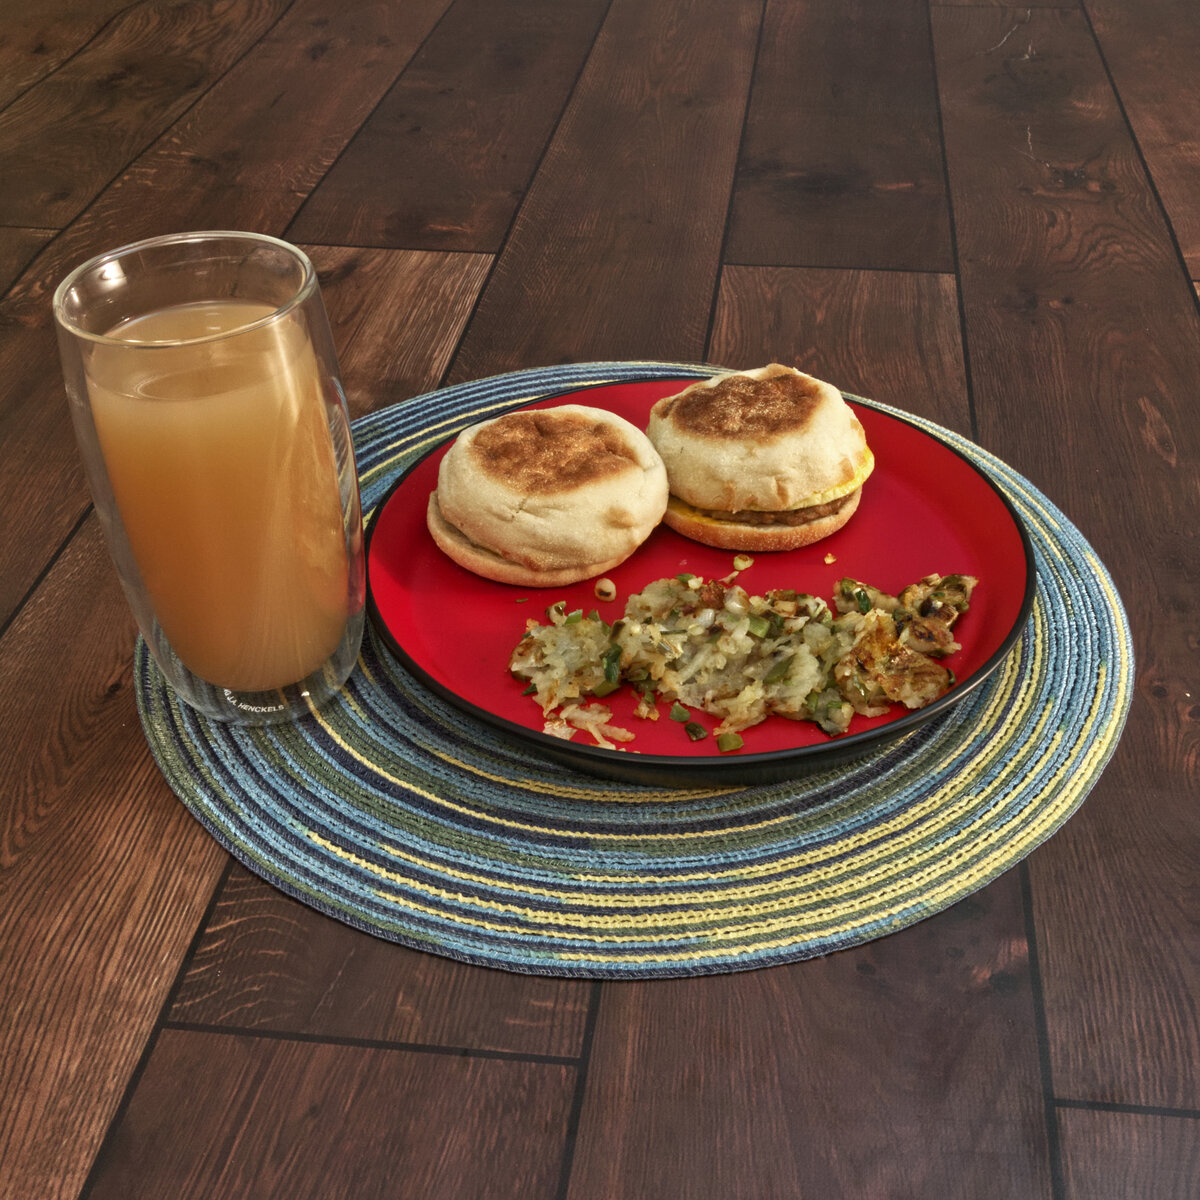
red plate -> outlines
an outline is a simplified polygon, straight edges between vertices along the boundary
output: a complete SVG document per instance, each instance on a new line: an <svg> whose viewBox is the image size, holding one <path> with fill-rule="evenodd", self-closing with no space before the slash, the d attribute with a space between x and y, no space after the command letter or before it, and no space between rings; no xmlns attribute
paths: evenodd
<svg viewBox="0 0 1200 1200"><path fill-rule="evenodd" d="M848 734L832 739L814 724L774 717L744 732L744 750L721 755L713 737L692 743L680 725L663 717L654 723L631 716L636 699L628 687L606 698L617 722L637 735L622 751L595 747L582 731L571 743L544 734L542 711L507 672L509 656L531 618L543 620L546 606L563 599L568 609L596 610L609 622L621 614L625 598L657 578L688 572L713 579L733 571L733 554L694 543L662 525L626 562L609 572L619 599L605 604L595 598L592 579L562 588L532 589L496 583L470 573L442 554L426 530L424 512L449 440L407 471L377 508L368 533L368 590L372 617L391 650L427 685L460 708L541 748L546 755L592 772L649 783L752 782L793 774L802 767L823 766L901 735L963 697L998 665L1021 632L1034 592L1033 556L1027 533L1006 499L972 463L940 439L863 401L847 397L863 425L877 460L858 511L842 530L810 547L784 553L758 553L737 580L752 593L788 587L830 599L837 580L848 575L892 593L930 573L967 573L979 579L970 610L954 627L963 649L947 661L959 683L935 704L912 713L898 706L887 717L855 718ZM611 410L644 429L650 405L695 380L667 379L595 386L548 398L529 408L578 403ZM710 728L715 723L700 713L696 718Z"/></svg>

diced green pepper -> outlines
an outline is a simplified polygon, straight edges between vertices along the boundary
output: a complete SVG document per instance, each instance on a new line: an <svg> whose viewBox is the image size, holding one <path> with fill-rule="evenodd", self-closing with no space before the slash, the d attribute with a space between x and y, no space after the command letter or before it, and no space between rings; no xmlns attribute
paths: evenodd
<svg viewBox="0 0 1200 1200"><path fill-rule="evenodd" d="M755 614L751 614L748 619L748 623L749 632L754 636L761 638L766 636L770 630L770 622L765 618Z"/></svg>
<svg viewBox="0 0 1200 1200"><path fill-rule="evenodd" d="M708 733L700 723L690 721L684 726L684 730L692 741L698 741L707 738Z"/></svg>
<svg viewBox="0 0 1200 1200"><path fill-rule="evenodd" d="M604 655L602 661L605 679L607 682L618 683L620 676L620 668L621 646L613 644Z"/></svg>
<svg viewBox="0 0 1200 1200"><path fill-rule="evenodd" d="M781 682L789 675L795 656L788 656L781 659L774 664L764 678L764 683L771 684Z"/></svg>
<svg viewBox="0 0 1200 1200"><path fill-rule="evenodd" d="M682 723L690 721L691 716L690 711L684 706L677 701L673 703L668 715L671 720Z"/></svg>
<svg viewBox="0 0 1200 1200"><path fill-rule="evenodd" d="M720 752L729 752L743 748L744 742L740 735L735 732L726 732L718 736L717 741L717 745Z"/></svg>
<svg viewBox="0 0 1200 1200"><path fill-rule="evenodd" d="M591 694L596 697L601 698L606 696L616 691L620 686L618 682L613 681L606 680L598 684L591 689Z"/></svg>

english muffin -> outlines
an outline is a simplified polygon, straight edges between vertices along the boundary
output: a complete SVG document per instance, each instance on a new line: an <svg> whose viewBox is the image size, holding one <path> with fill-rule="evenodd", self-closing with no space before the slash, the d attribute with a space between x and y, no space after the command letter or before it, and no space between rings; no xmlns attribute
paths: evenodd
<svg viewBox="0 0 1200 1200"><path fill-rule="evenodd" d="M523 586L556 587L601 574L625 560L662 521L669 490L664 464L645 434L631 423L609 411L569 403L556 408L521 410L472 426L460 435L440 463L437 488L429 497L427 527L441 549L464 568L490 579Z"/></svg>
<svg viewBox="0 0 1200 1200"><path fill-rule="evenodd" d="M753 551L789 550L814 543L844 526L858 508L863 484L873 469L874 459L861 424L836 387L793 368L774 363L754 370L728 373L695 384L653 405L646 433L666 465L671 496L664 520L671 528L692 539L717 548Z"/></svg>

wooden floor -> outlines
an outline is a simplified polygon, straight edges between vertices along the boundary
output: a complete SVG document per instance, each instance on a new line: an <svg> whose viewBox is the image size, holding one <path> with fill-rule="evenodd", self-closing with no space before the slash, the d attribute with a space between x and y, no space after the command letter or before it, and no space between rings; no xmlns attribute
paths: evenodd
<svg viewBox="0 0 1200 1200"><path fill-rule="evenodd" d="M881 0L4 0L0 29L0 1195L18 1200L399 1197L433 1200L771 1200L789 1198L1164 1200L1200 1197L1200 555L1200 6L1192 0L1043 0L1030 6ZM284 898L228 859L174 798L151 758L135 712L130 663L134 631L91 510L69 425L48 305L53 286L85 256L144 235L193 228L255 228L303 244L319 265L354 416L475 376L565 361L650 358L754 366L777 358L970 435L1046 491L1091 541L1125 597L1138 654L1138 685L1124 740L1080 813L1024 863L944 914L878 942L793 966L688 981L605 984L489 972L372 940Z"/></svg>

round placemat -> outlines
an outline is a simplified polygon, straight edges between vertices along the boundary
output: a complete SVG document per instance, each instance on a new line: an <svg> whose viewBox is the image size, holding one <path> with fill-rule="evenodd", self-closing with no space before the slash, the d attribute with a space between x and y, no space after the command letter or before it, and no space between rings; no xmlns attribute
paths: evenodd
<svg viewBox="0 0 1200 1200"><path fill-rule="evenodd" d="M141 641L134 660L139 710L151 749L171 787L204 827L248 869L311 907L385 939L467 962L521 972L595 978L669 977L748 969L821 955L893 932L946 908L1013 866L1057 829L1082 802L1115 748L1132 698L1133 658L1126 616L1106 570L1072 524L1030 482L958 434L901 414L957 449L995 480L1025 523L1034 547L1038 581L1033 610L1021 640L993 676L949 711L880 751L784 782L726 789L659 789L600 780L553 765L440 700L404 670L369 628L357 667L339 697L295 724L250 730L209 721L176 699ZM354 429L364 508L369 512L412 461L463 427L511 406L594 382L713 374L711 367L658 363L600 363L532 370L451 387L360 419Z"/></svg>

